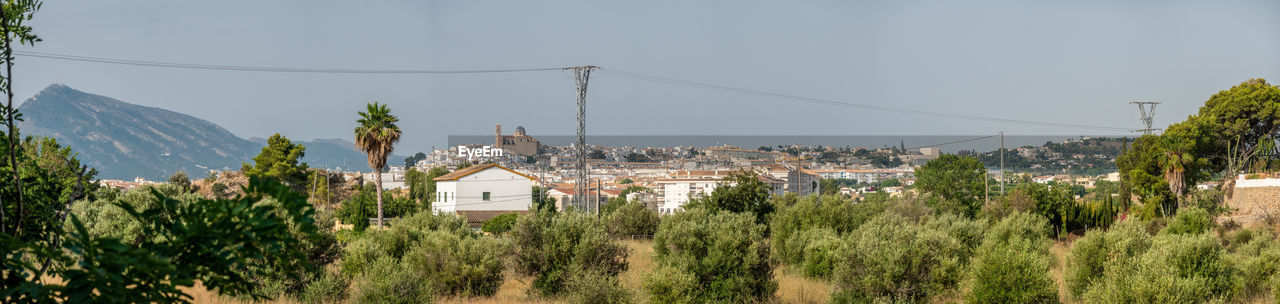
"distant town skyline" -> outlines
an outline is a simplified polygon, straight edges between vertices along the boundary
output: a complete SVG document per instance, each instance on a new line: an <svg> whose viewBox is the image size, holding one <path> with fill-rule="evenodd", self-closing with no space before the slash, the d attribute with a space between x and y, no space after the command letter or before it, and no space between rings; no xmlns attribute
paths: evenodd
<svg viewBox="0 0 1280 304"><path fill-rule="evenodd" d="M1052 3L1020 1L877 3L803 2L799 3L646 1L630 3L540 2L393 1L360 4L332 1L284 3L231 2L165 3L132 1L61 1L45 3L32 25L44 41L19 50L71 55L206 64L319 68L434 69L491 69L590 65L727 86L888 107L1033 121L1139 129L1137 109L1129 101L1159 101L1155 127L1183 120L1214 93L1254 77L1280 81L1280 3L1272 1L1095 1ZM62 61L18 56L14 95L25 100L53 82L142 105L160 107L209 120L242 137L266 137L277 132L296 139L351 138L357 114L366 102L385 101L400 118L405 135L396 153L405 154L447 146L448 135L487 135L496 124L527 127L532 135L574 133L573 80L560 71L464 75L352 75L188 70ZM1108 133L1099 131L926 116L797 102L723 91L688 88L600 74L593 77L589 94L588 133L604 135L959 135L967 134L1070 135Z"/></svg>

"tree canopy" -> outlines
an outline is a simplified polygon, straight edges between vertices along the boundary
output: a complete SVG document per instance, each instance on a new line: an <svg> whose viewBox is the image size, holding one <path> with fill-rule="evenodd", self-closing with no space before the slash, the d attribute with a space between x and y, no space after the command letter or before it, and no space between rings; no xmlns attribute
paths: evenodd
<svg viewBox="0 0 1280 304"><path fill-rule="evenodd" d="M268 138L268 145L263 147L259 155L253 158L254 162L252 166L246 163L242 165L242 171L248 176L263 178L274 178L287 184L296 186L304 184L307 179L307 164L298 162L305 154L305 146L293 143L289 139L277 133Z"/></svg>
<svg viewBox="0 0 1280 304"><path fill-rule="evenodd" d="M930 192L945 199L959 204L962 212L970 217L974 216L981 207L984 188L984 166L977 158L959 156L952 154L945 154L928 162L916 171L916 187L923 191Z"/></svg>

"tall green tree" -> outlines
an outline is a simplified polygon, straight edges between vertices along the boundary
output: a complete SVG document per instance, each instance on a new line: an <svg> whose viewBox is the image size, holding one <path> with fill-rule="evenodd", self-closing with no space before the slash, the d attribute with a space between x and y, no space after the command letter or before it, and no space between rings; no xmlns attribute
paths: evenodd
<svg viewBox="0 0 1280 304"><path fill-rule="evenodd" d="M296 187L304 185L307 180L307 172L308 164L298 162L305 154L305 146L293 143L289 139L277 133L268 138L268 145L263 147L259 155L253 158L254 162L252 166L246 163L241 166L246 176L254 176L262 178L274 178L286 184Z"/></svg>
<svg viewBox="0 0 1280 304"><path fill-rule="evenodd" d="M713 211L728 211L738 213L752 213L760 224L767 224L769 215L773 213L775 208L769 199L771 194L771 188L761 180L759 175L751 171L742 171L732 173L723 180L720 185L707 197L693 201L685 208L706 208Z"/></svg>
<svg viewBox="0 0 1280 304"><path fill-rule="evenodd" d="M417 201L420 203L429 203L428 196L427 187L426 175L424 172L413 169L409 169L405 172L404 179L405 184L409 187L409 198ZM429 205L424 205L425 208L429 208Z"/></svg>
<svg viewBox="0 0 1280 304"><path fill-rule="evenodd" d="M952 154L945 154L928 162L916 171L916 187L923 191L935 194L946 200L958 203L963 214L973 217L981 207L984 188L984 165L976 158L960 156Z"/></svg>
<svg viewBox="0 0 1280 304"><path fill-rule="evenodd" d="M367 161L374 174L376 186L377 206L377 223L379 227L383 226L382 172L386 166L386 160L393 150L401 135L401 129L395 124L400 120L392 114L386 104L381 104L374 102L366 105L366 110L358 113L361 118L357 121L358 125L354 130L356 142L356 147L365 152L367 156Z"/></svg>
<svg viewBox="0 0 1280 304"><path fill-rule="evenodd" d="M17 122L21 120L21 116L13 104L14 95L12 89L13 74L12 69L14 58L12 54L15 42L19 45L25 44L34 46L34 42L42 41L33 31L32 27L25 23L33 18L36 11L42 6L42 2L38 0L6 0L0 7L0 40L0 49L4 53L0 60L4 63L5 71L0 77L0 81L3 85L0 89L6 96L7 102L0 112L4 117L3 123L7 129L5 133L7 150L5 154L9 170L5 176L19 189L24 189L23 182L19 172L19 157L22 153L18 135ZM19 216L13 218L19 228L23 219L21 215L24 211L24 193L20 190L15 192L13 197L0 200L0 233L8 232L7 228L8 218L5 204L13 204Z"/></svg>
<svg viewBox="0 0 1280 304"><path fill-rule="evenodd" d="M425 176L426 184L425 192L428 197L428 202L434 202L434 194L436 191L436 185L437 183L434 179L449 173L448 169L442 166L438 166L432 168L426 172Z"/></svg>

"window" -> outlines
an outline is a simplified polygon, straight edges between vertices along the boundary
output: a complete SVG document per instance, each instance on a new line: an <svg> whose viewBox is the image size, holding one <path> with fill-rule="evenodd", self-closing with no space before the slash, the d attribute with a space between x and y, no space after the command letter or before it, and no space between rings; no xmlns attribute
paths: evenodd
<svg viewBox="0 0 1280 304"><path fill-rule="evenodd" d="M482 195L482 200L485 201L489 201L490 199L490 192L483 192Z"/></svg>

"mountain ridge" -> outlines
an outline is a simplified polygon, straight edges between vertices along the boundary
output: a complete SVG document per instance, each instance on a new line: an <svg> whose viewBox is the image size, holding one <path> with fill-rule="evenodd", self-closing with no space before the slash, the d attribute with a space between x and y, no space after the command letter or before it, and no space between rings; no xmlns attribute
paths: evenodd
<svg viewBox="0 0 1280 304"><path fill-rule="evenodd" d="M98 169L100 179L131 179L141 177L152 180L162 180L175 172L184 171L194 178L202 177L209 170L236 170L244 163L250 163L265 144L265 140L256 141L237 136L221 126L197 117L158 107L137 105L105 96L83 92L62 84L52 84L21 104L18 109L25 119L18 124L22 134L54 137L64 146L70 146L83 163ZM290 140L306 147L305 156L301 161L318 168L332 168L348 164L356 169L364 166L365 156L354 148L354 144L341 139L318 139L311 141ZM394 155L389 157L391 163L404 157Z"/></svg>

